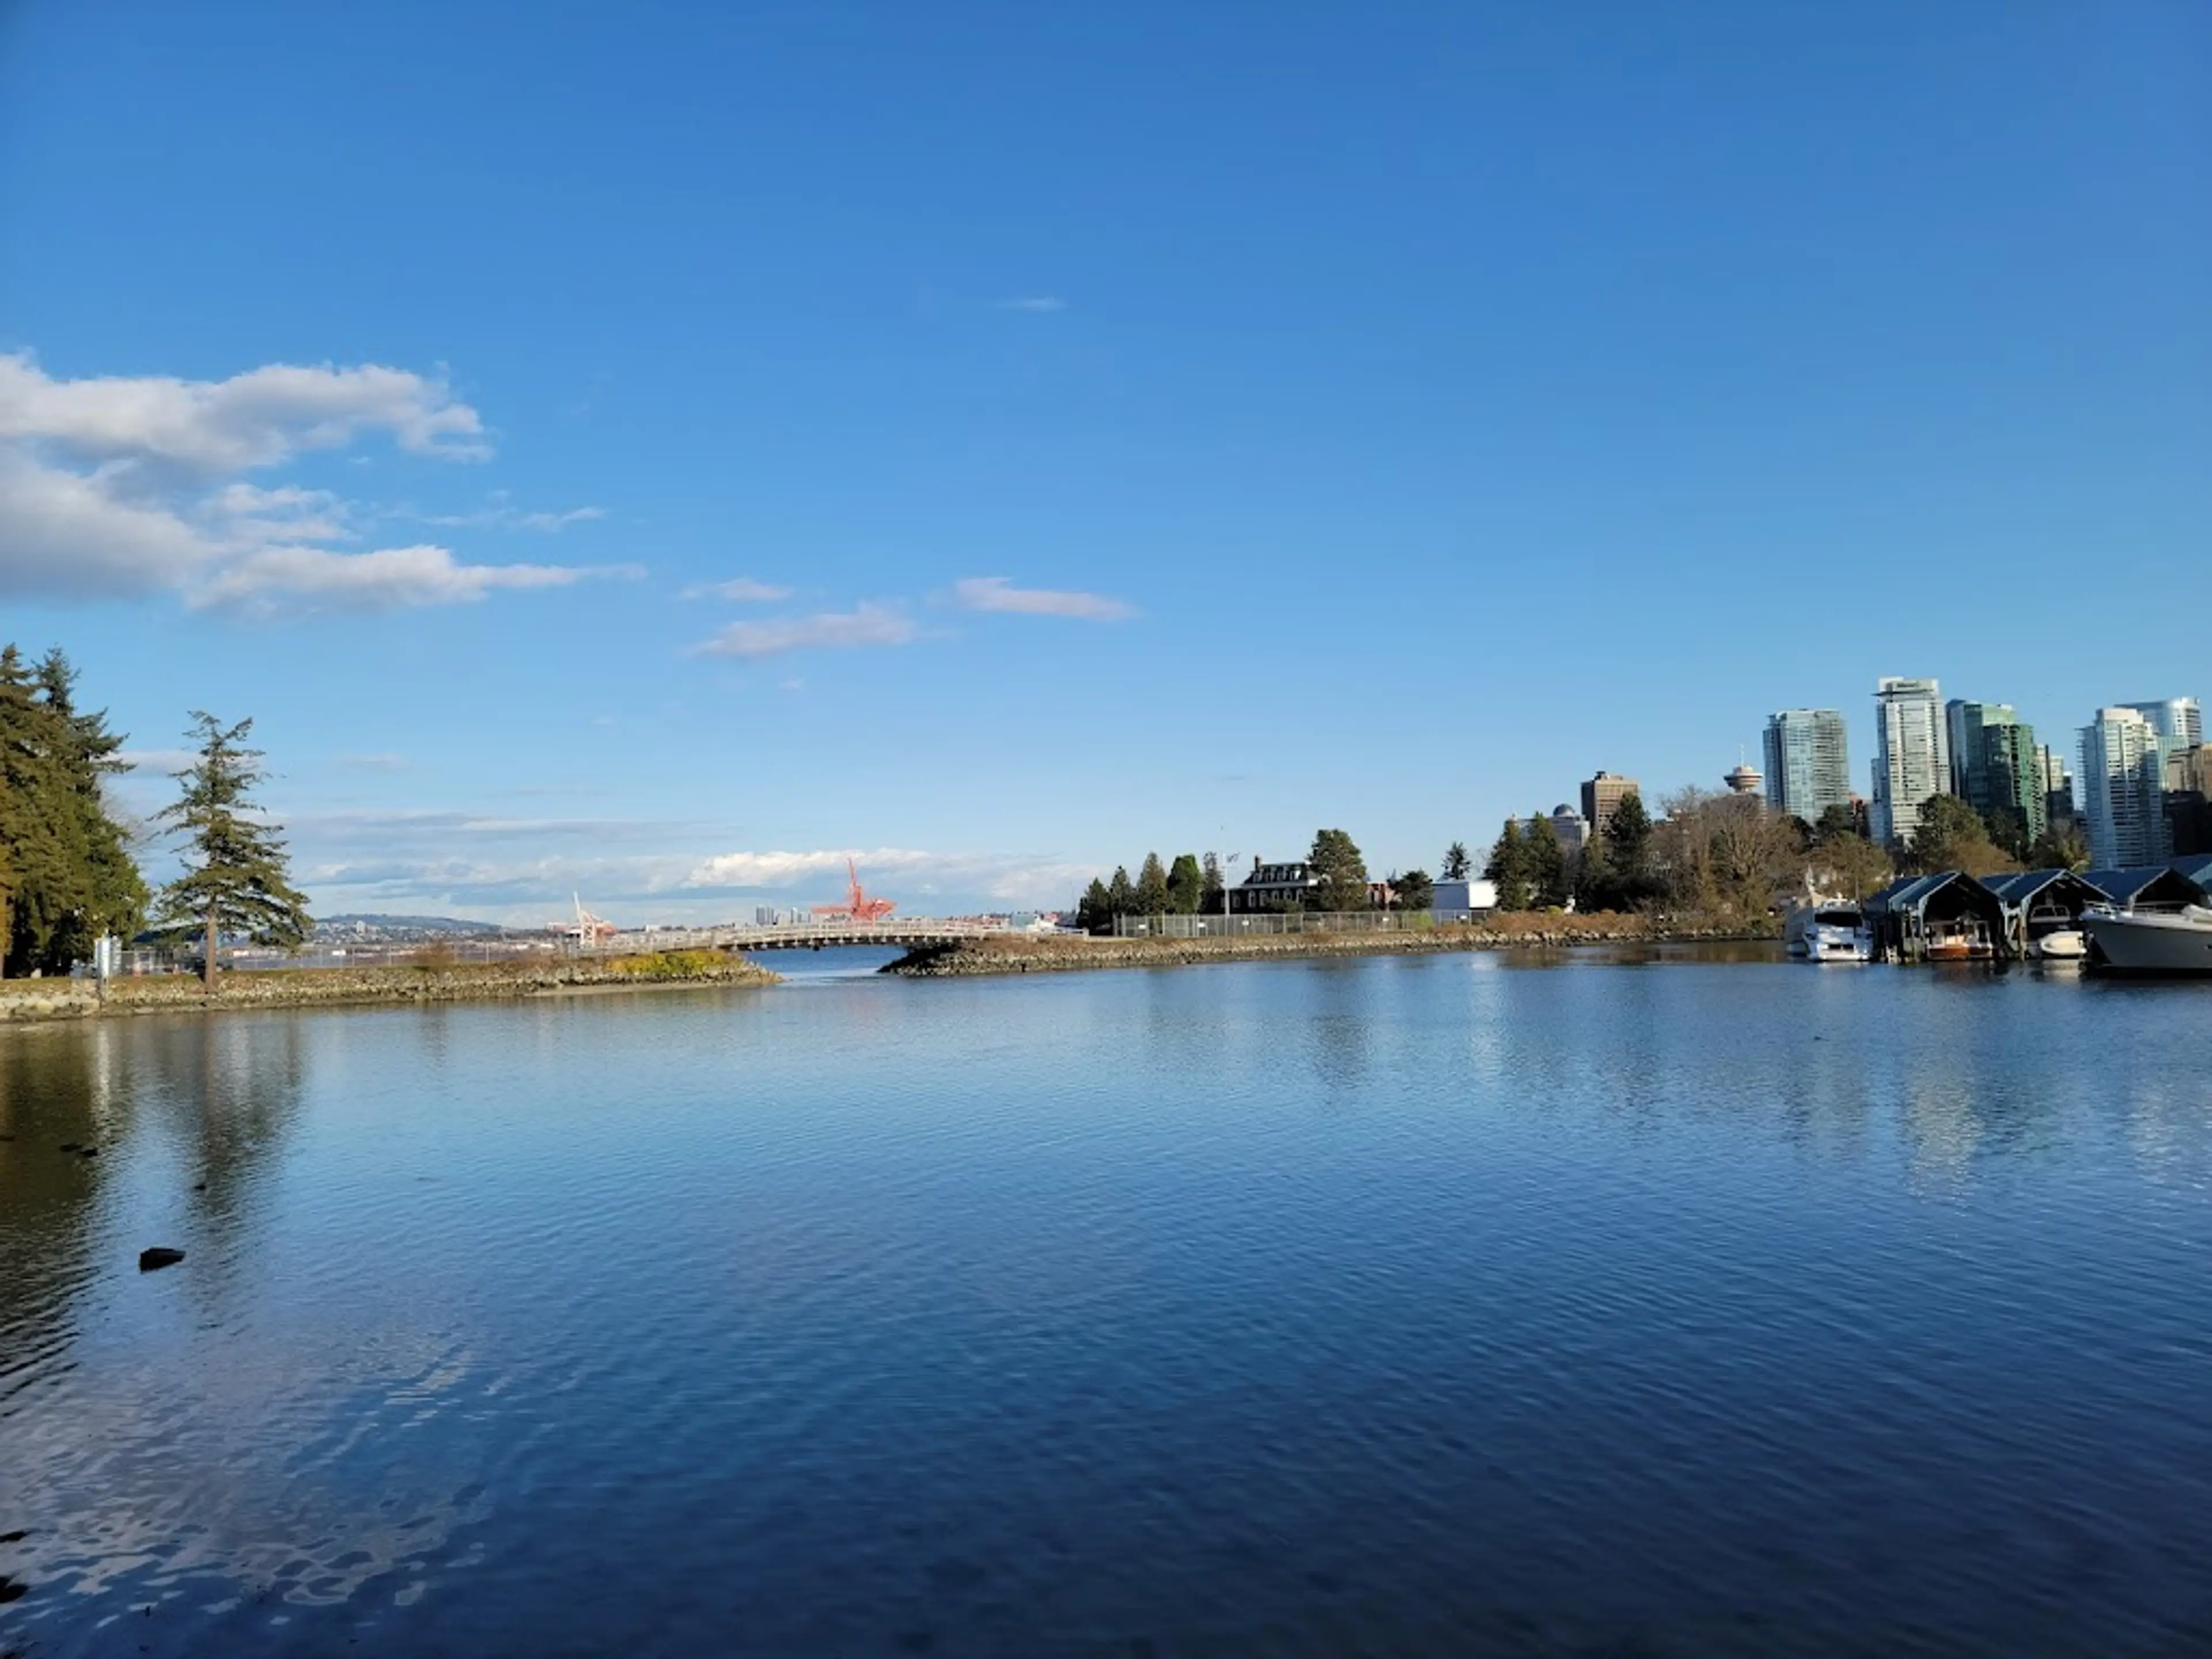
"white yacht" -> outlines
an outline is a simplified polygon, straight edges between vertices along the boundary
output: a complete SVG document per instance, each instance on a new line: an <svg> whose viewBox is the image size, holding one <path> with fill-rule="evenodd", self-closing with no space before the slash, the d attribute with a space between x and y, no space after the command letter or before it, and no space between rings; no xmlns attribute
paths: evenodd
<svg viewBox="0 0 2212 1659"><path fill-rule="evenodd" d="M2075 916L2062 904L2047 898L2033 905L2023 921L2028 953L2037 959L2054 961L2079 961L2087 957L2087 941Z"/></svg>
<svg viewBox="0 0 2212 1659"><path fill-rule="evenodd" d="M2175 910L2122 909L2108 905L2091 905L2083 911L2082 929L2104 966L2123 973L2212 975L2212 909L2190 904Z"/></svg>
<svg viewBox="0 0 2212 1659"><path fill-rule="evenodd" d="M2070 927L2058 927L2031 938L2030 950L2039 959L2055 961L2078 961L2087 957L2087 939L2081 928Z"/></svg>
<svg viewBox="0 0 2212 1659"><path fill-rule="evenodd" d="M1859 905L1849 901L1810 896L1794 905L1785 922L1784 939L1787 954L1793 958L1809 961L1863 963L1872 959L1872 936Z"/></svg>

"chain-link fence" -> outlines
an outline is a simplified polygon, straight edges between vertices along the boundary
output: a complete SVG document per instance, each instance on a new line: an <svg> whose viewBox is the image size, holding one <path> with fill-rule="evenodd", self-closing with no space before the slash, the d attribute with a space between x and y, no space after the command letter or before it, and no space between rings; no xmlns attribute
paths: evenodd
<svg viewBox="0 0 2212 1659"><path fill-rule="evenodd" d="M1191 939L1295 934L1425 931L1440 927L1465 926L1480 919L1475 911L1411 911L1296 912L1219 915L1121 915L1115 918L1114 935L1118 938Z"/></svg>

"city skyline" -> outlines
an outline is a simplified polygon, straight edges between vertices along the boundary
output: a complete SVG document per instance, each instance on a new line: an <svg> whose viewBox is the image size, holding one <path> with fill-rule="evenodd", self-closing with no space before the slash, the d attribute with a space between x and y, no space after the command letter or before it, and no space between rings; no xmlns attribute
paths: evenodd
<svg viewBox="0 0 2212 1659"><path fill-rule="evenodd" d="M2188 686L2203 656L2188 607L2157 605L2025 656L2019 629L1962 627L1997 597L2069 620L2087 570L2192 568L2212 507L2212 326L2203 155L2191 139L2201 15L2157 3L2109 36L2060 13L2008 21L1877 7L1840 40L1832 19L1732 3L1691 14L1431 12L1361 33L1322 15L912 13L565 12L520 33L496 12L406 4L288 16L216 2L185 9L23 5L0 15L0 209L18 236L0 276L0 635L68 649L143 765L125 787L134 811L159 805L191 709L255 720L302 884L320 908L547 921L578 891L623 919L701 919L836 894L849 854L905 901L953 911L1066 902L1097 869L1154 840L1277 848L1347 822L1377 868L1425 867L1602 768L1711 789L1773 709L1836 708L1860 725L1875 677L1920 664L2055 735L2122 697Z"/></svg>

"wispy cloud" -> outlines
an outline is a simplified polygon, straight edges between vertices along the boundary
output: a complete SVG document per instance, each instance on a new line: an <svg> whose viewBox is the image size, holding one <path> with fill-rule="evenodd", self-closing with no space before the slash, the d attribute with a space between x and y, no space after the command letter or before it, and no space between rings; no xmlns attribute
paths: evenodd
<svg viewBox="0 0 2212 1659"><path fill-rule="evenodd" d="M966 578L954 583L954 600L963 608L978 611L1050 616L1101 621L1126 620L1139 614L1135 607L1124 601L1088 592L1016 587L1005 577Z"/></svg>
<svg viewBox="0 0 2212 1659"><path fill-rule="evenodd" d="M513 503L507 490L495 490L484 507L466 513L436 514L421 514L410 509L395 509L387 516L448 528L495 528L556 533L574 524L606 519L606 508L589 505L559 512L520 509Z"/></svg>
<svg viewBox="0 0 2212 1659"><path fill-rule="evenodd" d="M683 590L681 597L687 600L706 598L717 598L738 603L769 603L781 601L790 597L793 590L787 587L763 582L746 576L724 581L695 585Z"/></svg>
<svg viewBox="0 0 2212 1659"><path fill-rule="evenodd" d="M258 550L187 586L185 598L193 610L225 610L264 620L337 610L374 611L477 602L496 591L560 587L595 577L638 578L643 572L635 566L589 568L526 564L492 566L462 564L444 547L421 545L349 555L298 545Z"/></svg>
<svg viewBox="0 0 2212 1659"><path fill-rule="evenodd" d="M760 659L805 649L840 648L903 645L915 637L915 623L895 607L864 601L850 611L732 623L714 637L694 648L696 654L744 659Z"/></svg>
<svg viewBox="0 0 2212 1659"><path fill-rule="evenodd" d="M1059 313L1068 309L1068 301L1057 296L1041 295L1005 299L996 302L995 308L1004 311L1033 314L1047 314Z"/></svg>

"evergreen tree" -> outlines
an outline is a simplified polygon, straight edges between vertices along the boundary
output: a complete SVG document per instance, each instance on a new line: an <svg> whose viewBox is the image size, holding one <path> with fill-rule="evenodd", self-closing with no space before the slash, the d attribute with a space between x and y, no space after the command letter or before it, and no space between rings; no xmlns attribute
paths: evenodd
<svg viewBox="0 0 2212 1659"><path fill-rule="evenodd" d="M1140 869L1133 894L1136 913L1146 916L1163 915L1170 909L1170 892L1166 872L1157 853L1148 853Z"/></svg>
<svg viewBox="0 0 2212 1659"><path fill-rule="evenodd" d="M1652 823L1638 793L1625 794L1603 826L1607 869L1613 908L1631 910L1645 903L1656 894L1658 885L1651 868Z"/></svg>
<svg viewBox="0 0 2212 1659"><path fill-rule="evenodd" d="M1530 883L1528 850L1517 820L1509 817L1493 848L1483 874L1495 887L1497 908L1502 912L1526 911L1530 906Z"/></svg>
<svg viewBox="0 0 2212 1659"><path fill-rule="evenodd" d="M267 776L260 751L243 746L252 720L226 728L206 712L193 712L198 760L176 775L182 787L180 799L156 817L184 837L187 873L162 890L157 920L163 926L200 928L205 945L204 976L210 988L216 983L217 942L224 933L243 933L259 944L289 946L301 942L310 926L303 896L290 886L281 827L264 821L252 804L252 793Z"/></svg>
<svg viewBox="0 0 2212 1659"><path fill-rule="evenodd" d="M1368 876L1361 853L1346 830L1323 829L1316 832L1307 861L1320 884L1312 895L1316 908L1327 911L1366 910L1370 905Z"/></svg>
<svg viewBox="0 0 2212 1659"><path fill-rule="evenodd" d="M58 648L32 671L12 645L0 649L0 973L63 973L92 953L93 941L104 931L135 932L145 895L121 829L109 814L101 790L104 777L121 769L112 757L123 739L106 731L104 714L80 714L74 706L75 672Z"/></svg>
<svg viewBox="0 0 2212 1659"><path fill-rule="evenodd" d="M1441 868L1442 879L1450 881L1468 880L1471 866L1470 854L1464 843L1455 840L1451 843L1443 857Z"/></svg>
<svg viewBox="0 0 2212 1659"><path fill-rule="evenodd" d="M66 915L69 879L66 823L57 809L64 792L58 775L52 719L34 692L33 682L15 645L0 648L0 866L7 880L4 933L0 933L0 951L8 975L29 973L41 962L60 918Z"/></svg>
<svg viewBox="0 0 2212 1659"><path fill-rule="evenodd" d="M1203 855L1201 912L1209 915L1225 914L1226 891L1220 856L1210 851Z"/></svg>
<svg viewBox="0 0 2212 1659"><path fill-rule="evenodd" d="M1109 920L1133 913L1135 908L1133 889L1125 866L1117 866L1108 886Z"/></svg>
<svg viewBox="0 0 2212 1659"><path fill-rule="evenodd" d="M1434 881L1426 872L1416 869L1392 878L1390 884L1395 896L1394 908L1407 912L1426 911L1433 908L1435 902Z"/></svg>
<svg viewBox="0 0 2212 1659"><path fill-rule="evenodd" d="M1204 890L1204 878L1196 856L1187 853L1176 856L1168 875L1169 910L1174 914L1194 915L1199 911Z"/></svg>
<svg viewBox="0 0 2212 1659"><path fill-rule="evenodd" d="M1533 903L1539 909L1564 908L1570 896L1569 876L1565 853L1548 815L1540 812L1531 816L1524 838Z"/></svg>
<svg viewBox="0 0 2212 1659"><path fill-rule="evenodd" d="M1085 932L1097 933L1110 929L1112 915L1110 897L1105 882L1094 877L1078 902L1076 911L1078 926Z"/></svg>
<svg viewBox="0 0 2212 1659"><path fill-rule="evenodd" d="M125 738L107 730L106 711L80 712L75 706L76 671L58 647L40 663L37 677L60 749L58 775L66 793L60 808L70 823L72 850L78 860L70 915L51 944L45 971L65 973L72 963L91 958L96 939L104 933L133 934L142 924L149 894L130 852L125 831L107 810L103 781L126 769L116 757Z"/></svg>
<svg viewBox="0 0 2212 1659"><path fill-rule="evenodd" d="M1613 872L1607 842L1603 836L1594 832L1577 860L1573 886L1575 908L1583 914L1620 908L1616 881Z"/></svg>

